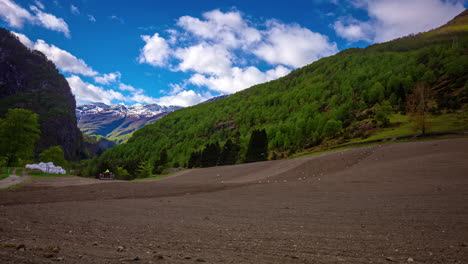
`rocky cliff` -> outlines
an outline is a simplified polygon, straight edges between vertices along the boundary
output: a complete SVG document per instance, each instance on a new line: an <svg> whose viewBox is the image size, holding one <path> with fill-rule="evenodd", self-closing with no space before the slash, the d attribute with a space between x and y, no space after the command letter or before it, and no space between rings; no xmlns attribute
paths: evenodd
<svg viewBox="0 0 468 264"><path fill-rule="evenodd" d="M0 28L0 117L3 117L9 108L22 108L31 110L39 115L41 131L41 137L36 147L36 153L40 152L49 147L58 145L63 148L66 158L70 160L78 159L83 153L83 137L81 132L78 128L75 115L76 101L66 80L58 71L53 63L47 59L45 55L38 51L31 51L20 42L15 35L4 28Z"/></svg>

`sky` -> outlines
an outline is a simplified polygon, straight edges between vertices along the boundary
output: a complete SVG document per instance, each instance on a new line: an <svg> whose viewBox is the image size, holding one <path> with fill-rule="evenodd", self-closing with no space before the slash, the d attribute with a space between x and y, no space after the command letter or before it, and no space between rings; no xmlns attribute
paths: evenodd
<svg viewBox="0 0 468 264"><path fill-rule="evenodd" d="M298 68L351 47L362 47L415 33L423 32L443 25L466 8L468 0L290 0L286 1L258 0L159 1L143 0L0 0L0 26L15 32L21 42L29 48L41 51L54 63L67 80L78 103L97 102L129 105L155 103L165 105L191 106L215 96L234 93L260 83L279 78Z"/></svg>

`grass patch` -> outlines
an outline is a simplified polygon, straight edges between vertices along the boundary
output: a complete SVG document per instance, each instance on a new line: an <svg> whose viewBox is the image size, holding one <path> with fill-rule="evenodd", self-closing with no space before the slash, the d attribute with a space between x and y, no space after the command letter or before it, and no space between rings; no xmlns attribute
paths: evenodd
<svg viewBox="0 0 468 264"><path fill-rule="evenodd" d="M176 174L178 172L172 172L172 173L160 175L155 175L150 177L144 178L140 178L132 180L133 181L140 181L156 179L163 178Z"/></svg>
<svg viewBox="0 0 468 264"><path fill-rule="evenodd" d="M73 176L75 175L63 174L52 174L35 171L31 171L33 172L29 172L28 175L37 178L46 178L63 177L68 177Z"/></svg>
<svg viewBox="0 0 468 264"><path fill-rule="evenodd" d="M408 116L399 114L393 114L390 119L390 127L386 128L382 128L379 132L367 138L363 139L359 139L351 140L351 143L357 143L376 140L388 139L420 134L420 132L413 130L414 124L408 120ZM468 113L465 111L461 113L453 113L429 116L428 121L430 127L427 133L434 132L454 131L461 130L468 130Z"/></svg>
<svg viewBox="0 0 468 264"><path fill-rule="evenodd" d="M14 173L18 176L22 176L23 174L23 168L17 168L16 171L16 173Z"/></svg>
<svg viewBox="0 0 468 264"><path fill-rule="evenodd" d="M435 137L407 139L394 140L390 141L375 142L369 143L364 143L357 145L352 145L340 147L332 148L330 149L313 152L306 152L298 153L288 158L297 158L313 156L322 154L327 153L335 152L349 149L365 147L379 145L381 145L399 143L413 142L432 141L463 138L468 138L468 136L456 136L454 137Z"/></svg>
<svg viewBox="0 0 468 264"><path fill-rule="evenodd" d="M17 246L15 244L11 243L5 243L1 246L4 248L14 248Z"/></svg>
<svg viewBox="0 0 468 264"><path fill-rule="evenodd" d="M0 180L4 179L8 177L9 177L11 170L11 168L9 167L1 167L0 170L1 170L0 173Z"/></svg>

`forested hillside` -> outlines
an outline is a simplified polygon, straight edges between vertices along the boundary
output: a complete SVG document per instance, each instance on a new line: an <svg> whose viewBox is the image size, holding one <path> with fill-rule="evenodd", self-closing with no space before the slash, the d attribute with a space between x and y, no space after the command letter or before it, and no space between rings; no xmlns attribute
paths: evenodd
<svg viewBox="0 0 468 264"><path fill-rule="evenodd" d="M94 163L93 171L105 167L127 171L134 177L140 177L154 173L165 167L186 167L249 162L256 149L263 149L250 140L253 134L260 142L265 134L267 147L263 157L270 159L284 158L304 149L335 139L344 140L366 136L366 131L376 126L386 126L388 114L398 112L406 114L408 97L417 84L429 87L434 103L429 110L434 114L452 112L462 108L467 103L468 79L468 16L466 11L441 28L424 33L370 46L364 49L357 48L349 49L296 70L285 77L249 88L224 99L179 110L168 115L156 123L136 131L128 143L117 146L107 151ZM206 161L206 157L221 157L227 158ZM259 151L257 160L263 159Z"/></svg>

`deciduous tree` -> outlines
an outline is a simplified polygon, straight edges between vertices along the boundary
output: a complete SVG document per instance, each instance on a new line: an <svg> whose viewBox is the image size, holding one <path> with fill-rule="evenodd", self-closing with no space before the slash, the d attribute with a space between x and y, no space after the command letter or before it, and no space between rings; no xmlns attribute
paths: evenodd
<svg viewBox="0 0 468 264"><path fill-rule="evenodd" d="M19 159L30 159L33 157L35 144L40 137L40 133L38 119L38 115L28 110L22 109L9 109L4 119L0 119L0 156L3 156L6 160L7 166L12 166L16 165Z"/></svg>
<svg viewBox="0 0 468 264"><path fill-rule="evenodd" d="M417 131L421 131L422 135L424 136L430 128L430 122L428 121L428 117L429 111L433 108L438 106L433 98L432 93L430 87L426 83L418 82L413 90L413 93L408 96L407 104L407 108L410 120L414 122L414 126L413 129Z"/></svg>

